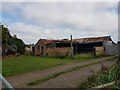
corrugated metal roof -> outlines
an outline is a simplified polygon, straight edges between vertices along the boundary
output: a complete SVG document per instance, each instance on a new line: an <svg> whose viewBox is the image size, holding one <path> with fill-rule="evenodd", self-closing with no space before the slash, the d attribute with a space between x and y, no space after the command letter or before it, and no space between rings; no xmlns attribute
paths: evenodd
<svg viewBox="0 0 120 90"><path fill-rule="evenodd" d="M45 43L43 44L47 44L55 42L57 40L51 40L43 39L41 40Z"/></svg>
<svg viewBox="0 0 120 90"><path fill-rule="evenodd" d="M68 40L52 40L42 39L42 40L45 44L49 44L54 42L58 42L69 43L72 41Z"/></svg>
<svg viewBox="0 0 120 90"><path fill-rule="evenodd" d="M87 42L92 42L105 41L112 41L110 37L111 36L105 36L103 37L97 37L85 38L75 39L77 43L78 42L80 43Z"/></svg>
<svg viewBox="0 0 120 90"><path fill-rule="evenodd" d="M102 37L95 37L87 38L73 39L72 42L75 43L81 43L88 42L86 43L91 42L105 41L112 41L113 42L110 36L104 36ZM69 43L72 41L70 40L52 40L44 39L40 39L36 44L41 40L45 43L43 44L47 44L46 45L54 42L58 42Z"/></svg>

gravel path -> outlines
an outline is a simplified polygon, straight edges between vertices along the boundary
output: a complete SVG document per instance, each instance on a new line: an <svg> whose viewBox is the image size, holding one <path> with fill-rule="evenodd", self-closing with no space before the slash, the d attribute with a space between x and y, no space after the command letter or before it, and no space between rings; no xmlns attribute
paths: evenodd
<svg viewBox="0 0 120 90"><path fill-rule="evenodd" d="M47 69L34 72L32 72L20 75L10 77L6 77L6 79L10 82L12 86L16 88L21 87L25 87L28 83L29 82L35 80L37 80L51 74L57 73L63 71L65 71L77 66L82 66L86 64L92 63L100 61L103 61L112 57L106 57L104 58L99 59L95 60L92 60L83 62L71 64L63 65L51 68Z"/></svg>
<svg viewBox="0 0 120 90"><path fill-rule="evenodd" d="M78 70L73 71L68 73L66 73L57 77L53 79L51 79L42 83L38 85L32 86L29 87L31 88L75 88L79 85L81 84L79 83L85 82L89 76L90 76L94 73L91 72L91 70L95 72L96 73L101 70L101 66L100 63L98 64L92 65L88 67L84 67ZM108 67L116 63L116 60L112 60L114 61L104 61L104 64Z"/></svg>

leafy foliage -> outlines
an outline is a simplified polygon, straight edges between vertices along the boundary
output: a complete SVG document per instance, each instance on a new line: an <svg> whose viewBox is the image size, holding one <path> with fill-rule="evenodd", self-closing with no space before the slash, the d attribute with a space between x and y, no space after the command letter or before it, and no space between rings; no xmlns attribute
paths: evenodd
<svg viewBox="0 0 120 90"><path fill-rule="evenodd" d="M7 28L2 25L2 44L8 43L8 42L12 37L9 32L8 28Z"/></svg>
<svg viewBox="0 0 120 90"><path fill-rule="evenodd" d="M22 55L25 51L24 47L25 49L25 44L24 43L21 39L15 38L13 38L14 43L12 44L15 44L17 47L17 52L21 53Z"/></svg>
<svg viewBox="0 0 120 90"><path fill-rule="evenodd" d="M24 43L21 39L13 37L11 35L8 28L4 27L4 25L1 25L2 29L2 43L6 48L10 46L14 46L13 45L17 46L17 52L21 54L23 54L25 51L25 44Z"/></svg>

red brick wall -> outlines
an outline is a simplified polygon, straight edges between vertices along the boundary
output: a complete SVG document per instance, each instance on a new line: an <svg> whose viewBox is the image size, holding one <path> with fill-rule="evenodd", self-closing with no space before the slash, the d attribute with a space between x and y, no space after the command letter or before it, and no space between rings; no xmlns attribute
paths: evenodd
<svg viewBox="0 0 120 90"><path fill-rule="evenodd" d="M35 46L35 55L38 56L45 55L45 53L46 45L41 41L39 41ZM42 45L43 47L43 55L42 52ZM39 46L39 51L38 48L38 44Z"/></svg>
<svg viewBox="0 0 120 90"><path fill-rule="evenodd" d="M45 55L52 56L59 56L70 55L71 51L72 51L71 48L72 47L63 47L59 48L47 48L45 53L47 54Z"/></svg>

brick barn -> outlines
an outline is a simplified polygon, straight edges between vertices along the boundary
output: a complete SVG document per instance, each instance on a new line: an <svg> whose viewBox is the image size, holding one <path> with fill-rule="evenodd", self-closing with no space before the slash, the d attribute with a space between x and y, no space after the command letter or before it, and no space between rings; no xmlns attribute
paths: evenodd
<svg viewBox="0 0 120 90"><path fill-rule="evenodd" d="M71 47L69 46L70 44L70 40L53 40L41 39L35 44L34 49L35 50L34 53L36 56L43 56L47 55L52 56L56 56L67 55L71 53L72 51L71 52ZM61 45L62 43L62 47Z"/></svg>
<svg viewBox="0 0 120 90"><path fill-rule="evenodd" d="M71 53L75 54L86 53L91 53L96 55L103 54L108 54L108 53L110 50L106 48L109 46L112 48L114 44L115 48L117 48L116 44L115 44L111 38L111 36L104 36L102 37L95 37L87 38L73 39L72 41L70 40L53 40L41 39L35 44L34 49L35 50L34 53L36 56L46 56L44 55L53 56L70 55ZM71 48L71 44L72 42L72 46ZM117 52L114 50L113 50L113 51Z"/></svg>

